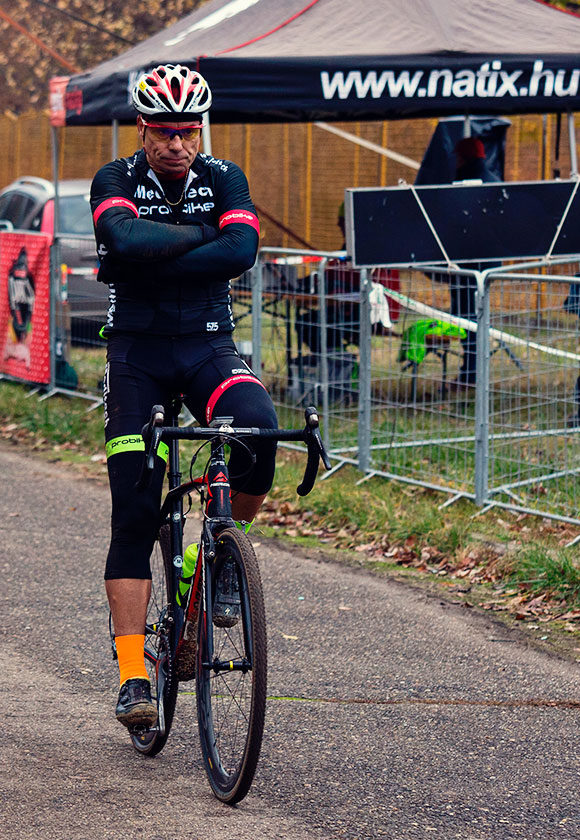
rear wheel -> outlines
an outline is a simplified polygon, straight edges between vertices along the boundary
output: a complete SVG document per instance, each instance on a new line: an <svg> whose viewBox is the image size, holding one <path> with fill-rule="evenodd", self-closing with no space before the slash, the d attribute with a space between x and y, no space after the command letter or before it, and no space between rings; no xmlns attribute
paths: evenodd
<svg viewBox="0 0 580 840"><path fill-rule="evenodd" d="M247 536L233 527L221 532L216 542L216 559L211 570L211 587L205 586L213 601L215 583L225 562L234 563L241 603L241 615L233 627L217 627L212 623L206 610L201 609L198 627L198 652L196 683L199 731L205 768L214 794L222 801L233 804L243 799L251 785L257 765L262 740L266 702L267 658L266 628L262 585L256 556Z"/></svg>
<svg viewBox="0 0 580 840"><path fill-rule="evenodd" d="M172 723L176 704L178 684L174 668L173 652L175 648L174 641L174 624L169 619L175 600L172 560L170 546L169 525L164 525L160 530L151 558L152 586L146 621L145 652L145 661L151 684L152 701L157 704L158 720L155 727L141 731L135 730L129 731L133 745L138 752L152 756L160 752L168 738Z"/></svg>

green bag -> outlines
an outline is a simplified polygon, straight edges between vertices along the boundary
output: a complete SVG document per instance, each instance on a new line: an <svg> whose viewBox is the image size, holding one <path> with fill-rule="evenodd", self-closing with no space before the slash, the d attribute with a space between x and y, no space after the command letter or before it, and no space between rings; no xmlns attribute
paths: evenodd
<svg viewBox="0 0 580 840"><path fill-rule="evenodd" d="M407 361L418 364L423 361L427 352L426 343L426 335L433 335L448 336L463 339L467 336L467 331L461 327L437 320L418 320L403 332L398 358L399 363Z"/></svg>

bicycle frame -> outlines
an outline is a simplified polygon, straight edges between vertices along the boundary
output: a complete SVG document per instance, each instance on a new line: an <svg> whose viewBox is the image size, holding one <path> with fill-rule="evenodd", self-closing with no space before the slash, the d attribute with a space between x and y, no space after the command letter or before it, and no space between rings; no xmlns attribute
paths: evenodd
<svg viewBox="0 0 580 840"><path fill-rule="evenodd" d="M306 424L305 430L288 430L245 428L231 428L232 418L215 418L208 428L178 427L178 417L182 403L179 397L172 401L167 417L170 425L165 425L165 413L162 406L153 406L150 423L143 428L143 437L149 448L145 458L143 474L137 485L147 481L147 472L152 473L156 452L162 437L168 446L169 454L168 470L169 490L161 506L159 526L169 523L172 554L172 567L176 585L183 562L183 497L201 483L195 479L181 483L179 440L192 439L209 441L211 450L205 475L204 500L205 507L200 550L205 563L215 558L215 540L220 531L236 525L232 517L229 476L223 449L229 439L267 437L278 440L301 441L308 443L308 458L303 480L297 491L299 495L305 495L311 490L315 480L320 457L328 470L331 466L318 432L318 415L314 406L305 409ZM194 608L204 563L198 562L190 591L189 602L185 611L176 604L171 604L168 621L175 624L177 646L181 639L185 621L192 621L197 617L191 613ZM210 608L209 602L203 587L204 609Z"/></svg>
<svg viewBox="0 0 580 840"><path fill-rule="evenodd" d="M191 632L196 632L197 613L199 604L198 593L202 586L203 608L211 621L211 596L206 590L207 577L204 573L204 562L211 561L215 556L215 540L220 530L235 525L232 515L229 474L224 454L224 442L217 432L217 428L232 418L215 418L216 437L210 440L210 456L206 472L207 478L203 492L206 496L203 501L205 508L201 539L200 552L196 565L187 605L184 609L175 604L170 605L171 612L167 619L175 624L176 651L179 647L185 622L191 623ZM168 522L170 530L170 541L175 590L183 563L183 498L200 483L194 479L183 483L180 468L179 437L169 440L168 473L169 490L160 510L160 526ZM177 427L181 402L177 400L172 403L168 416L169 426Z"/></svg>

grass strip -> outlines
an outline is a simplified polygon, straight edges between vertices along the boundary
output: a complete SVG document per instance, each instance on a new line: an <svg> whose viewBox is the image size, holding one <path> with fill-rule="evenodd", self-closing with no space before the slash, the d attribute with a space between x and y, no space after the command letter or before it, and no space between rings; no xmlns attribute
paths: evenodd
<svg viewBox="0 0 580 840"><path fill-rule="evenodd" d="M304 457L280 447L274 486L260 514L259 528L267 536L276 536L337 555L347 555L377 573L397 566L432 576L444 585L461 587L464 594L477 585L487 585L498 602L488 599L491 610L509 609L530 622L563 616L569 630L576 631L580 617L580 569L576 547L565 547L577 534L576 526L503 510L492 510L474 519L478 509L465 498L442 510L442 496L433 491L376 477L356 487L360 474L348 465L326 481L318 481L314 491L304 499L295 496L304 468ZM79 464L89 475L105 477L102 407L88 413L84 400L58 396L42 401L30 394L30 387L4 380L0 385L0 438L33 451L50 460ZM104 361L103 351L89 351L75 365L80 372L80 387L96 392Z"/></svg>

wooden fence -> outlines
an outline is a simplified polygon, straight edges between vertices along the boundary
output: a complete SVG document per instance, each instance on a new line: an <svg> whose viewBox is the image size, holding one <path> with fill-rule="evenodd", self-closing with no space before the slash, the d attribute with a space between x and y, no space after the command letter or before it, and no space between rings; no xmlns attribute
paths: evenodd
<svg viewBox="0 0 580 840"><path fill-rule="evenodd" d="M396 185L400 178L412 182L416 174L413 169L325 131L314 124L212 125L212 148L214 156L232 160L240 164L248 176L253 198L260 210L263 245L297 247L305 243L317 249L337 249L343 245L337 223L337 210L342 200L344 187ZM567 177L570 167L566 125L563 119L559 161L555 160L556 115L524 115L509 118L512 124L507 133L506 180L535 180L552 177L557 165ZM0 189L20 175L34 175L52 179L52 160L49 118L47 112L25 114L18 117L8 113L0 116ZM91 178L100 166L111 158L112 128L104 126L61 129L60 144L60 178ZM335 124L339 128L360 138L420 162L437 123L435 119ZM136 128L124 126L119 131L119 155L129 155L139 146Z"/></svg>

